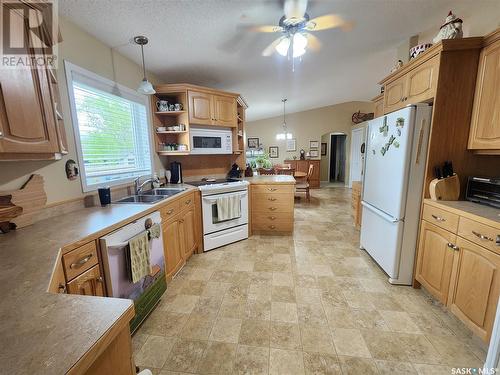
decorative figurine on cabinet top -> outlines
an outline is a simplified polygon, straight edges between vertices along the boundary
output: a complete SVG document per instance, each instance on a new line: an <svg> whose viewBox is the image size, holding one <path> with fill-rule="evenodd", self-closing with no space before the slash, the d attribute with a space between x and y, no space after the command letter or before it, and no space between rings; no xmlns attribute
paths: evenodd
<svg viewBox="0 0 500 375"><path fill-rule="evenodd" d="M434 43L438 43L440 41L444 39L455 39L462 38L463 36L462 26L463 20L457 17L453 14L451 10L446 18L445 22L440 28L440 30L436 36L433 40Z"/></svg>

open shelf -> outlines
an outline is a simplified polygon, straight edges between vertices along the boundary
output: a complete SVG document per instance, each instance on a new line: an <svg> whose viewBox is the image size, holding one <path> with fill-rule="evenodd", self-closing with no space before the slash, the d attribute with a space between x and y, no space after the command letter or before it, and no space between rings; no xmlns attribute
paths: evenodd
<svg viewBox="0 0 500 375"><path fill-rule="evenodd" d="M186 130L182 130L184 131L156 131L156 134L183 134L189 132Z"/></svg>
<svg viewBox="0 0 500 375"><path fill-rule="evenodd" d="M157 154L160 155L164 156L181 155L188 155L191 153L188 151L158 151Z"/></svg>
<svg viewBox="0 0 500 375"><path fill-rule="evenodd" d="M156 111L155 113L156 115L167 116L175 116L186 113L186 111L184 110L180 111Z"/></svg>

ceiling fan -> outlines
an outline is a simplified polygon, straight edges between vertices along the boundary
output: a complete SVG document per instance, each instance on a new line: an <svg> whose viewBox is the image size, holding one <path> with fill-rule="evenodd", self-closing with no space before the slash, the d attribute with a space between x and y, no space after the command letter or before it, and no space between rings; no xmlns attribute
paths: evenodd
<svg viewBox="0 0 500 375"><path fill-rule="evenodd" d="M250 27L250 31L269 33L281 33L281 35L262 51L262 56L269 56L276 52L283 56L288 56L294 58L302 56L306 51L306 47L317 52L321 47L321 41L314 35L310 32L325 30L339 27L344 30L351 30L352 24L336 14L328 14L311 19L307 11L306 13L308 0L284 0L284 14L279 21L278 26L267 25Z"/></svg>

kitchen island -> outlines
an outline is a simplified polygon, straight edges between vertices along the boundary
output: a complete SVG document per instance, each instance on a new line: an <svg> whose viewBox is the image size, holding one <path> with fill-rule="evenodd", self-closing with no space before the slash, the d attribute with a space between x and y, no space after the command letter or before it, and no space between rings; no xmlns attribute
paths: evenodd
<svg viewBox="0 0 500 375"><path fill-rule="evenodd" d="M295 180L293 176L285 175L262 175L244 178L250 183L250 230L252 234L289 234L293 232L294 222L294 208Z"/></svg>

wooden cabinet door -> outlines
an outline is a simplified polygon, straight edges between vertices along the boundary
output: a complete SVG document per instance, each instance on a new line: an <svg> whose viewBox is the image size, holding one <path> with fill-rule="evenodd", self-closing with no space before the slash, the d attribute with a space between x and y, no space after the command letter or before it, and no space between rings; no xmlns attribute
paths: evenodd
<svg viewBox="0 0 500 375"><path fill-rule="evenodd" d="M194 209L190 209L185 212L180 220L180 237L183 242L182 251L182 255L185 261L190 258L193 253L196 246L195 216Z"/></svg>
<svg viewBox="0 0 500 375"><path fill-rule="evenodd" d="M435 96L439 66L439 54L433 58L425 62L407 73L406 92L404 99L405 104L413 104L428 100Z"/></svg>
<svg viewBox="0 0 500 375"><path fill-rule="evenodd" d="M403 107L404 105L403 103L406 91L406 75L405 75L386 85L384 93L384 113L392 112Z"/></svg>
<svg viewBox="0 0 500 375"><path fill-rule="evenodd" d="M194 91L188 91L188 102L189 122L193 124L208 125L212 125L214 122L213 110L212 97L214 97L210 94Z"/></svg>
<svg viewBox="0 0 500 375"><path fill-rule="evenodd" d="M421 225L419 241L416 274L416 279L435 297L445 305L447 301L455 251L447 244L455 244L456 240L456 235L451 233L425 221L421 221Z"/></svg>
<svg viewBox="0 0 500 375"><path fill-rule="evenodd" d="M381 98L375 101L374 104L374 117L376 118L382 116L384 113L384 101L382 96Z"/></svg>
<svg viewBox="0 0 500 375"><path fill-rule="evenodd" d="M217 125L237 127L237 106L235 97L222 96L214 95L213 98L214 120L214 124Z"/></svg>
<svg viewBox="0 0 500 375"><path fill-rule="evenodd" d="M71 281L67 285L67 289L69 294L75 294L95 296L104 296L103 279L101 275L99 265L95 265L95 266L86 271Z"/></svg>
<svg viewBox="0 0 500 375"><path fill-rule="evenodd" d="M296 171L298 172L302 172L307 173L309 168L309 161L307 160L297 160L296 163Z"/></svg>
<svg viewBox="0 0 500 375"><path fill-rule="evenodd" d="M500 150L500 49L500 40L482 49L480 56L475 94L468 149L495 150Z"/></svg>
<svg viewBox="0 0 500 375"><path fill-rule="evenodd" d="M166 274L167 278L171 279L174 274L184 265L184 260L182 254L180 231L179 226L180 224L178 219L173 219L162 223L162 231L164 251Z"/></svg>
<svg viewBox="0 0 500 375"><path fill-rule="evenodd" d="M32 69L0 69L0 153L54 153L59 151L54 110L52 106L48 72L43 66ZM25 54L29 54L28 48Z"/></svg>
<svg viewBox="0 0 500 375"><path fill-rule="evenodd" d="M500 256L482 247L472 243L459 237L457 242L459 257L457 268L454 272L453 283L454 288L450 295L450 309L457 316L479 336L485 341L489 340L495 316L497 304L500 292L500 281L499 277L500 267Z"/></svg>

